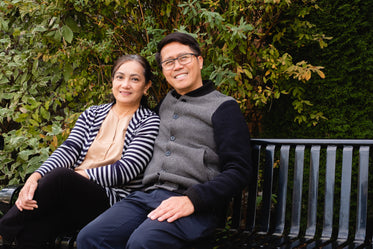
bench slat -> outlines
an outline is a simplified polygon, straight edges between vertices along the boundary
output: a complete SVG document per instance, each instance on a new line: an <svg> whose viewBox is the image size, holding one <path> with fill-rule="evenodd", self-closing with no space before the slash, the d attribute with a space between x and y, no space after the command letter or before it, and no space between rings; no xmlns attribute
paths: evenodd
<svg viewBox="0 0 373 249"><path fill-rule="evenodd" d="M267 145L265 149L265 167L263 173L263 181L266 183L263 185L262 200L262 208L260 213L261 217L259 221L259 226L258 231L264 233L268 233L269 229L271 212L272 198L272 192L273 174L274 154L275 150L275 146L273 145Z"/></svg>
<svg viewBox="0 0 373 249"><path fill-rule="evenodd" d="M321 146L317 145L311 147L310 173L309 182L308 210L307 223L307 228L305 234L305 238L311 239L315 237L316 231L317 213L318 191L319 176L320 154Z"/></svg>
<svg viewBox="0 0 373 249"><path fill-rule="evenodd" d="M295 149L295 156L294 175L293 184L292 205L292 209L291 214L292 214L290 231L289 236L292 237L296 237L299 235L300 229L301 212L302 196L303 177L304 165L304 155L305 145L297 145Z"/></svg>
<svg viewBox="0 0 373 249"><path fill-rule="evenodd" d="M344 146L343 149L342 170L341 191L340 200L339 227L337 241L342 242L347 241L349 233L349 228L350 206L350 201L352 170L352 166L353 146Z"/></svg>
<svg viewBox="0 0 373 249"><path fill-rule="evenodd" d="M324 217L323 215L324 220L322 233L321 238L324 240L328 240L332 237L333 219L334 198L335 178L336 155L337 146L331 145L333 146L327 146L326 165L325 183L326 183L325 189L324 212Z"/></svg>
<svg viewBox="0 0 373 249"><path fill-rule="evenodd" d="M358 190L357 209L356 226L356 230L355 237L354 241L360 243L364 242L366 236L367 218L366 220L367 215L368 195L368 186L369 164L369 146L360 146L359 151L359 169Z"/></svg>
<svg viewBox="0 0 373 249"><path fill-rule="evenodd" d="M278 196L278 202L276 208L276 225L274 230L274 234L279 236L283 234L284 232L285 223L286 205L288 178L289 157L290 147L289 145L282 145L280 151L280 165L283 167L280 167L279 172L279 176L278 189L279 187Z"/></svg>

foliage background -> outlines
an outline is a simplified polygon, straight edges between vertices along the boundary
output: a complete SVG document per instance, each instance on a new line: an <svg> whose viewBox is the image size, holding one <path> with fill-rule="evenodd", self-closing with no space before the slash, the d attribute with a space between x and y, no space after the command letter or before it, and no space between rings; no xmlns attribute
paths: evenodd
<svg viewBox="0 0 373 249"><path fill-rule="evenodd" d="M110 71L113 61L123 53L139 53L147 57L155 69L156 77L152 88L151 103L156 104L169 89L155 64L154 57L156 45L164 35L177 30L193 34L200 42L205 60L203 77L214 81L220 90L236 98L246 116L253 136L260 136L262 118L275 101L285 95L291 103L295 122L315 125L325 118L322 112L310 106L305 94L311 76L324 78L321 66L314 66L295 53L297 49L306 46L325 47L326 36L306 18L313 12L320 9L314 0L290 1L271 0L261 1L195 1L155 1L79 0L5 0L0 3L0 60L2 67L0 71L0 112L1 130L4 146L0 156L3 167L0 171L2 184L21 182L42 163L54 149L66 139L79 114L89 106L109 101L110 91Z"/></svg>
<svg viewBox="0 0 373 249"><path fill-rule="evenodd" d="M321 50L313 44L298 48L292 52L295 59L300 57L313 64L324 66L325 80L321 80L316 77L312 77L304 94L305 98L309 99L312 104L311 108L321 111L327 119L322 121L316 126L309 126L292 122L295 114L289 108L291 100L286 96L274 104L263 122L263 131L261 136L269 137L292 138L290 137L305 138L373 138L373 49L371 45L373 41L372 21L373 1L352 0L354 1L343 0L330 1L326 0L321 0L317 2L321 10L312 12L307 19L317 26L317 31L332 37L325 48Z"/></svg>

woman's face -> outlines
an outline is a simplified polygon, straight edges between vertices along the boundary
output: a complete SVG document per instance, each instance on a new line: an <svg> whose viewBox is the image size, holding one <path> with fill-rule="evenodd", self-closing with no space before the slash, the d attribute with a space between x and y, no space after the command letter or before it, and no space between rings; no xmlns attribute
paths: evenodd
<svg viewBox="0 0 373 249"><path fill-rule="evenodd" d="M141 64L136 61L126 61L117 70L114 75L112 85L113 83L112 90L113 94L116 100L116 103L120 105L133 106L139 106L142 96L144 95L151 85L151 82L145 82L144 69Z"/></svg>

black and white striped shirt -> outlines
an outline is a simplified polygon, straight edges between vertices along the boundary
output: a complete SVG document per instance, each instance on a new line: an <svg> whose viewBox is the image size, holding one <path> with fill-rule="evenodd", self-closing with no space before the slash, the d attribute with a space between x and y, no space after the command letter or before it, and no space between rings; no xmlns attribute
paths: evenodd
<svg viewBox="0 0 373 249"><path fill-rule="evenodd" d="M129 193L142 187L142 173L152 157L154 142L158 132L160 120L157 114L142 106L140 106L133 116L128 126L123 147L122 158L116 162L112 164L96 168L88 169L86 171L92 181L97 183L105 188L111 204L113 204L128 195ZM73 169L77 167L82 163L102 124L113 104L113 103L93 106L84 111L80 116L66 141L54 151L51 156L35 171L43 176L48 172L58 167L64 167Z"/></svg>

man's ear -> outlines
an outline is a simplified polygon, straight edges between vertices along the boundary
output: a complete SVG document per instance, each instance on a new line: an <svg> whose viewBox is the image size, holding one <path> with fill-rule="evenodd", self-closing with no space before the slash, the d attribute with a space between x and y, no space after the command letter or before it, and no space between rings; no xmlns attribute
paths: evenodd
<svg viewBox="0 0 373 249"><path fill-rule="evenodd" d="M198 58L198 61L200 69L202 70L203 66L203 57L201 56L196 57Z"/></svg>

